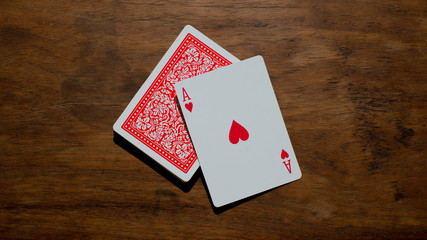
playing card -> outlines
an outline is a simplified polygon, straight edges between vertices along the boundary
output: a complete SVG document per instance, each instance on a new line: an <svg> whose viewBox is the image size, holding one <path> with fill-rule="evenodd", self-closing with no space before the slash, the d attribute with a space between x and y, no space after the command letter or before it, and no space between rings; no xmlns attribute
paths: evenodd
<svg viewBox="0 0 427 240"><path fill-rule="evenodd" d="M174 84L182 80L217 69L235 62L239 60L191 26L186 26L160 61L113 126L113 130L140 149L183 181L189 181L199 166L196 155L174 100L175 95Z"/></svg>
<svg viewBox="0 0 427 240"><path fill-rule="evenodd" d="M219 207L296 180L301 177L301 172L277 101L262 56L257 56L231 65L175 84L175 88L180 106L202 170L213 204Z"/></svg>

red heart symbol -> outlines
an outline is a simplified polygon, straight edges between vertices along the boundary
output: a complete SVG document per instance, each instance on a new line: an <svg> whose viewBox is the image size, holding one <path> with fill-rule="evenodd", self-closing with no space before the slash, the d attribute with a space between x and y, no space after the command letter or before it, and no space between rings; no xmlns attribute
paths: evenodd
<svg viewBox="0 0 427 240"><path fill-rule="evenodd" d="M193 105L192 102L187 103L185 105L185 107L188 111L192 112Z"/></svg>
<svg viewBox="0 0 427 240"><path fill-rule="evenodd" d="M282 159L289 158L289 154L284 150L282 148L281 157Z"/></svg>
<svg viewBox="0 0 427 240"><path fill-rule="evenodd" d="M249 133L248 132L245 128L235 121L233 120L230 130L229 135L229 139L232 144L237 144L239 141L240 138L242 141L246 141L249 137Z"/></svg>

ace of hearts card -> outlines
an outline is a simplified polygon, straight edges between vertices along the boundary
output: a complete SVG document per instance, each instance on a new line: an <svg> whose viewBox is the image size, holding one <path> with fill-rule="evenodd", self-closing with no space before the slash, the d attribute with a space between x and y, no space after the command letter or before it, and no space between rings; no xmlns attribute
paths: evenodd
<svg viewBox="0 0 427 240"><path fill-rule="evenodd" d="M214 206L220 207L296 180L301 178L301 173L282 115L272 87L264 61L260 55L252 58L176 83L175 88L179 103L205 179Z"/></svg>

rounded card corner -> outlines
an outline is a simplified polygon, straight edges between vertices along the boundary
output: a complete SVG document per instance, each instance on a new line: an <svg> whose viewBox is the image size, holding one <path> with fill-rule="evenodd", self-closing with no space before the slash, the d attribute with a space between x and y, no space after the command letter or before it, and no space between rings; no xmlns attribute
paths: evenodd
<svg viewBox="0 0 427 240"><path fill-rule="evenodd" d="M181 82L177 82L174 84L173 85L175 89L175 91L179 89L181 84L179 83Z"/></svg>
<svg viewBox="0 0 427 240"><path fill-rule="evenodd" d="M295 180L298 180L302 178L302 174L300 171L299 174L297 176Z"/></svg>
<svg viewBox="0 0 427 240"><path fill-rule="evenodd" d="M187 26L186 24L183 30L194 30L194 27L191 25L187 24Z"/></svg>
<svg viewBox="0 0 427 240"><path fill-rule="evenodd" d="M114 132L118 132L120 128L119 124L116 122L113 126L113 130Z"/></svg>
<svg viewBox="0 0 427 240"><path fill-rule="evenodd" d="M264 62L264 58L260 55L256 55L254 58L255 60Z"/></svg>
<svg viewBox="0 0 427 240"><path fill-rule="evenodd" d="M189 176L189 174L187 174L183 177L181 177L177 176L179 180L180 179L182 182L186 183L189 182L192 176Z"/></svg>
<svg viewBox="0 0 427 240"><path fill-rule="evenodd" d="M214 207L219 208L224 206L226 204L222 203L220 203L216 202L212 197L212 205L213 203Z"/></svg>

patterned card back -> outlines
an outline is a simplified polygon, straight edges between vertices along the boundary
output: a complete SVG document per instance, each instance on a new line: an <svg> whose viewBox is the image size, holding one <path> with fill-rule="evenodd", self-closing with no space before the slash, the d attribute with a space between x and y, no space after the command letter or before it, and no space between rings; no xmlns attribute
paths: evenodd
<svg viewBox="0 0 427 240"><path fill-rule="evenodd" d="M175 166L183 172L187 173L197 158L189 137L174 100L175 95L174 84L184 79L199 75L216 69L231 64L231 62L220 55L195 37L189 33L185 38L164 67L141 99L121 127L127 132Z"/></svg>

